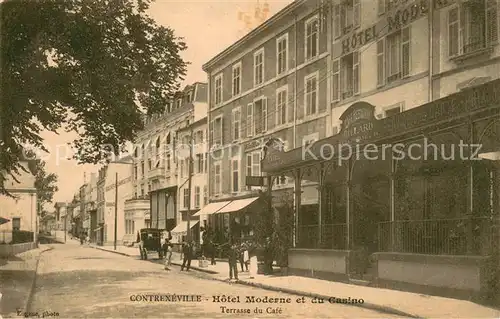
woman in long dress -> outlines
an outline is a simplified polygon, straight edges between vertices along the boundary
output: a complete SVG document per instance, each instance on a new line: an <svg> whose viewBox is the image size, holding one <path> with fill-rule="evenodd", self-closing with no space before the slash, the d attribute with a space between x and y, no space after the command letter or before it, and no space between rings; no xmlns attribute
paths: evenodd
<svg viewBox="0 0 500 319"><path fill-rule="evenodd" d="M249 261L249 278L253 280L258 271L258 267L257 252L255 245L256 244L252 244L250 248L248 249Z"/></svg>

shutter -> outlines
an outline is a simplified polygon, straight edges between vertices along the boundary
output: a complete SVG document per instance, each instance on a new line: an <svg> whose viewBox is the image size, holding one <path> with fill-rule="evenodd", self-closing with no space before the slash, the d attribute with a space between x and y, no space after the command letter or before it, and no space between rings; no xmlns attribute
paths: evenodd
<svg viewBox="0 0 500 319"><path fill-rule="evenodd" d="M221 146L224 145L224 140L223 136L224 138L223 130L224 126L223 121L223 117L220 117L220 122L219 126L220 130L220 134L219 139Z"/></svg>
<svg viewBox="0 0 500 319"><path fill-rule="evenodd" d="M247 168L246 173L247 176L252 176L252 154L246 154L246 164Z"/></svg>
<svg viewBox="0 0 500 319"><path fill-rule="evenodd" d="M246 123L247 133L247 137L251 137L253 134L253 103L249 103L247 106L247 119Z"/></svg>
<svg viewBox="0 0 500 319"><path fill-rule="evenodd" d="M464 48L468 42L467 43L467 38L468 34L466 26L467 26L467 18L468 16L465 10L464 6L463 6L461 7L460 7L457 14L458 16L459 25L458 38L458 52L457 54L459 55L464 53Z"/></svg>
<svg viewBox="0 0 500 319"><path fill-rule="evenodd" d="M263 132L266 132L268 128L267 103L267 97L262 99L262 114L263 128Z"/></svg>
<svg viewBox="0 0 500 319"><path fill-rule="evenodd" d="M361 17L361 5L360 0L353 0L353 27L355 28L360 26L361 22L360 23Z"/></svg>
<svg viewBox="0 0 500 319"><path fill-rule="evenodd" d="M401 44L401 68L402 74L401 74L403 78L408 76L410 75L411 53L411 43L410 26L409 26L402 29L402 36L401 34L402 39Z"/></svg>
<svg viewBox="0 0 500 319"><path fill-rule="evenodd" d="M214 143L214 120L212 120L211 122L210 120L209 127L209 145L213 145Z"/></svg>
<svg viewBox="0 0 500 319"><path fill-rule="evenodd" d="M335 38L337 38L341 36L341 27L340 4L336 4L334 7L334 34Z"/></svg>
<svg viewBox="0 0 500 319"><path fill-rule="evenodd" d="M353 94L359 94L360 92L360 54L358 51L354 51L356 52L353 52Z"/></svg>
<svg viewBox="0 0 500 319"><path fill-rule="evenodd" d="M378 14L380 15L384 13L385 11L385 1L387 0L378 0Z"/></svg>
<svg viewBox="0 0 500 319"><path fill-rule="evenodd" d="M385 38L381 38L377 43L377 86L383 86L385 83L385 53L384 55L385 49Z"/></svg>
<svg viewBox="0 0 500 319"><path fill-rule="evenodd" d="M232 113L232 127L233 125L231 132L231 137L234 142L237 138L236 137L236 115L237 111L235 110L233 110Z"/></svg>
<svg viewBox="0 0 500 319"><path fill-rule="evenodd" d="M459 11L458 7L454 7L448 11L448 55L451 57L458 55L459 51L459 42L460 44L459 37L460 39L459 32L460 27L459 24Z"/></svg>
<svg viewBox="0 0 500 319"><path fill-rule="evenodd" d="M332 80L333 78L332 85L332 101L339 101L340 99L340 59L335 59L337 60L334 60L332 65L333 69L333 75Z"/></svg>
<svg viewBox="0 0 500 319"><path fill-rule="evenodd" d="M497 0L485 0L486 2L486 45L490 45L494 44L498 42L498 12L497 7L498 5Z"/></svg>

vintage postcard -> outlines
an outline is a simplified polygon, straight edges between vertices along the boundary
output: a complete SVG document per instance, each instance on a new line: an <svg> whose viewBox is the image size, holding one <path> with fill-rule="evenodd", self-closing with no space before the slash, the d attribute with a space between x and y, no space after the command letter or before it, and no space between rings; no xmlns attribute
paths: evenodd
<svg viewBox="0 0 500 319"><path fill-rule="evenodd" d="M500 0L38 0L0 0L0 318L500 318Z"/></svg>

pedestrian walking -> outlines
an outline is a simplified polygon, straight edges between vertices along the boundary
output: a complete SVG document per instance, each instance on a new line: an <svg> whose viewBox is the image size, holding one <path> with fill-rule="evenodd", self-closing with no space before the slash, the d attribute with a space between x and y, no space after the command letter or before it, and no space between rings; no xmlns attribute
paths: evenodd
<svg viewBox="0 0 500 319"><path fill-rule="evenodd" d="M246 244L245 243L241 243L239 247L239 261L241 269L241 272L243 272L246 270L248 273L248 265L246 261L247 260L248 260L248 252L246 248ZM247 258L246 260L245 257L245 252L247 256Z"/></svg>
<svg viewBox="0 0 500 319"><path fill-rule="evenodd" d="M172 253L173 249L173 245L172 244L168 238L165 238L165 241L162 247L163 249L165 258L164 267L165 270L170 270Z"/></svg>
<svg viewBox="0 0 500 319"><path fill-rule="evenodd" d="M273 256L271 238L267 237L265 242L264 253L264 268L265 266L264 273L268 275L273 274L273 270L272 266L273 260Z"/></svg>
<svg viewBox="0 0 500 319"><path fill-rule="evenodd" d="M229 249L228 259L229 267L229 280L233 280L233 275L235 280L238 280L238 273L237 264L239 252L238 246L236 243L232 243Z"/></svg>
<svg viewBox="0 0 500 319"><path fill-rule="evenodd" d="M183 245L182 249L183 255L183 262L181 267L181 271L183 271L185 267L188 272L190 269L193 251L193 247L192 242L185 242Z"/></svg>

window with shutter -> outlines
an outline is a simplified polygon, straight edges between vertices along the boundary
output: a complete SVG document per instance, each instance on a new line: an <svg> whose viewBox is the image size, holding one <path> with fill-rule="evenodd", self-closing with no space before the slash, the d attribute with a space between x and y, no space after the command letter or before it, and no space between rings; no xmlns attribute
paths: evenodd
<svg viewBox="0 0 500 319"><path fill-rule="evenodd" d="M336 38L340 37L342 33L341 18L341 8L340 4L335 4L334 7L334 37Z"/></svg>
<svg viewBox="0 0 500 319"><path fill-rule="evenodd" d="M459 5L451 7L447 12L448 20L448 54L450 58L468 54L488 48L498 43L499 22L498 19L498 0L470 0L461 2Z"/></svg>
<svg viewBox="0 0 500 319"><path fill-rule="evenodd" d="M305 22L305 43L306 41L305 50L305 57L307 61L318 56L319 50L319 36L318 32L319 24L319 20L318 16L314 16Z"/></svg>
<svg viewBox="0 0 500 319"><path fill-rule="evenodd" d="M254 53L254 85L256 86L261 85L264 81L264 48L260 49Z"/></svg>
<svg viewBox="0 0 500 319"><path fill-rule="evenodd" d="M253 119L254 133L255 135L260 134L266 131L267 131L267 98L263 97L258 99L254 101L253 114Z"/></svg>
<svg viewBox="0 0 500 319"><path fill-rule="evenodd" d="M239 62L232 67L232 95L235 96L239 95L241 92L241 72L242 66L241 62Z"/></svg>
<svg viewBox="0 0 500 319"><path fill-rule="evenodd" d="M361 25L361 4L360 0L353 0L353 23L355 29Z"/></svg>
<svg viewBox="0 0 500 319"><path fill-rule="evenodd" d="M238 107L232 110L232 126L233 124L232 137L233 141L236 141L240 139L240 133L241 127L240 129L241 115L241 111L240 107Z"/></svg>
<svg viewBox="0 0 500 319"><path fill-rule="evenodd" d="M383 38L377 41L377 85L382 87L385 83L385 39Z"/></svg>
<svg viewBox="0 0 500 319"><path fill-rule="evenodd" d="M276 95L276 124L277 126L282 125L287 123L287 86L285 86L278 89L277 88Z"/></svg>
<svg viewBox="0 0 500 319"><path fill-rule="evenodd" d="M459 53L459 31L460 27L459 22L459 11L458 7L454 7L448 11L448 55L451 57L457 56Z"/></svg>
<svg viewBox="0 0 500 319"><path fill-rule="evenodd" d="M214 96L214 103L216 107L222 103L223 83L223 77L222 73L220 74L215 77L214 83L215 81Z"/></svg>
<svg viewBox="0 0 500 319"><path fill-rule="evenodd" d="M360 90L360 61L359 52L356 51L344 56L340 59L341 65L341 76L342 74L341 83L342 92L341 95L341 99L346 99L351 97L355 94L358 94Z"/></svg>
<svg viewBox="0 0 500 319"><path fill-rule="evenodd" d="M410 26L409 26L391 34L386 37L386 61L387 83L403 78L410 75L411 65L410 30Z"/></svg>
<svg viewBox="0 0 500 319"><path fill-rule="evenodd" d="M340 61L341 60L337 59L333 61L332 66L333 70L332 81L332 101L339 101L340 99Z"/></svg>
<svg viewBox="0 0 500 319"><path fill-rule="evenodd" d="M252 153L252 175L255 176L261 176L261 162L260 164L261 158L261 152L259 151Z"/></svg>
<svg viewBox="0 0 500 319"><path fill-rule="evenodd" d="M253 103L249 103L248 105L247 103L247 118L246 125L247 133L247 137L251 137L253 134Z"/></svg>
<svg viewBox="0 0 500 319"><path fill-rule="evenodd" d="M314 73L309 75L305 77L305 95L304 93L305 101L305 112L306 116L313 115L318 112L318 84L319 72Z"/></svg>
<svg viewBox="0 0 500 319"><path fill-rule="evenodd" d="M262 101L262 114L263 128L263 132L266 132L268 129L268 121L267 102L267 98L263 98Z"/></svg>
<svg viewBox="0 0 500 319"><path fill-rule="evenodd" d="M231 187L232 192L238 192L239 190L239 162L238 158L233 158L232 160Z"/></svg>
<svg viewBox="0 0 500 319"><path fill-rule="evenodd" d="M209 127L209 144L212 145L214 144L214 126L215 122L213 119L211 122L210 120Z"/></svg>
<svg viewBox="0 0 500 319"><path fill-rule="evenodd" d="M411 63L410 59L411 53L410 41L411 41L410 31L410 27L406 27L404 28L403 28L401 32L402 32L401 54L402 54L401 58L402 64L401 68L402 70L402 78L406 77L410 75L410 67Z"/></svg>
<svg viewBox="0 0 500 319"><path fill-rule="evenodd" d="M253 154L249 153L247 154L246 155L246 176L248 177L252 176L252 155ZM247 189L251 189L251 187L249 186L247 186Z"/></svg>
<svg viewBox="0 0 500 319"><path fill-rule="evenodd" d="M353 57L353 93L355 94L359 94L360 92L360 65L359 52L354 52L352 53Z"/></svg>
<svg viewBox="0 0 500 319"><path fill-rule="evenodd" d="M498 18L498 0L487 0L486 7L486 20L485 24L487 29L486 30L486 35L487 39L486 40L488 44L496 44L498 41L498 32L499 27Z"/></svg>

